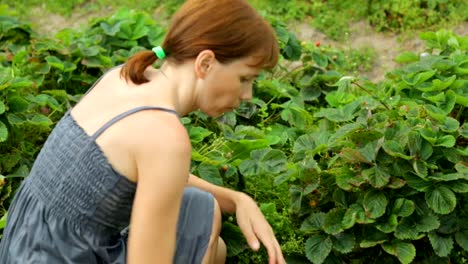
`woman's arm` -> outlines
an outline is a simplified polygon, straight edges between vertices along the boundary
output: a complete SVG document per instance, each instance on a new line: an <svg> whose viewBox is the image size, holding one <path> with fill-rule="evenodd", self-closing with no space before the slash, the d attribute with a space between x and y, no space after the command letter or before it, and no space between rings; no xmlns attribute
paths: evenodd
<svg viewBox="0 0 468 264"><path fill-rule="evenodd" d="M174 116L164 116L164 112L159 115L152 113L156 118L148 117L140 120L141 125L137 127L140 132L132 133L132 137L136 137L136 151L134 155L138 173L138 183L132 211L128 247L127 263L140 264L153 263L172 264L176 245L176 229L183 192L186 183L190 165L191 149L189 139L185 129ZM142 113L137 115L146 115Z"/></svg>
<svg viewBox="0 0 468 264"><path fill-rule="evenodd" d="M258 207L255 201L246 194L212 184L194 175L190 174L187 185L195 187L211 193L217 200L223 212L236 213L237 222L248 243L253 250L258 250L260 247L260 242L264 245L268 252L270 264L283 264L285 261L281 251L281 247L276 239L271 227Z"/></svg>
<svg viewBox="0 0 468 264"><path fill-rule="evenodd" d="M207 192L211 193L215 197L219 204L222 211L228 213L235 213L236 209L236 205L237 201L243 193L236 191L210 183L190 173L189 179L187 185L189 186L196 187Z"/></svg>

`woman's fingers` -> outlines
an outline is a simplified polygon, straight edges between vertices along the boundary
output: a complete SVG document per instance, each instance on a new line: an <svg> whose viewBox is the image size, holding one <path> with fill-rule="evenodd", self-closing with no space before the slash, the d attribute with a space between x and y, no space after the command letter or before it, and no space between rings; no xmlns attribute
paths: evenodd
<svg viewBox="0 0 468 264"><path fill-rule="evenodd" d="M248 243L251 248L255 251L256 251L260 248L260 244L249 220L248 218L238 218L238 224Z"/></svg>

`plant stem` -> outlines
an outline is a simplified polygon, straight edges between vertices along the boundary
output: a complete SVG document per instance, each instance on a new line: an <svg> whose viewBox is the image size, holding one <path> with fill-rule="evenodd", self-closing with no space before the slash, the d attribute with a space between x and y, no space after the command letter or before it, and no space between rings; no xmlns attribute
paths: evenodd
<svg viewBox="0 0 468 264"><path fill-rule="evenodd" d="M388 110L390 110L390 107L383 101L377 97L375 96L369 91L358 83L353 81L352 84L356 85L356 86L364 91L372 97L378 101Z"/></svg>

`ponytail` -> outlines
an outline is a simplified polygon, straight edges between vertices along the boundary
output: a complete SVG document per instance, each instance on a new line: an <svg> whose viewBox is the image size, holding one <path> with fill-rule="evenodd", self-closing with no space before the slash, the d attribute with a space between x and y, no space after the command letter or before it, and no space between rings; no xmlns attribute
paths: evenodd
<svg viewBox="0 0 468 264"><path fill-rule="evenodd" d="M137 53L127 60L127 61L123 66L119 75L123 78L128 82L129 80L136 84L142 84L150 81L144 76L146 68L154 64L158 58L157 58L156 54L152 51L142 51Z"/></svg>

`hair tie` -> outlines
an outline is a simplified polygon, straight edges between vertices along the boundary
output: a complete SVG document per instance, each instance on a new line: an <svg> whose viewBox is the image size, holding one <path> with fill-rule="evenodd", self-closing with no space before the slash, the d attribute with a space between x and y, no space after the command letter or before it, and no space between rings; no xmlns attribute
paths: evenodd
<svg viewBox="0 0 468 264"><path fill-rule="evenodd" d="M166 55L162 47L160 46L156 46L158 47L155 47L151 50L156 54L157 58L158 58L162 60L163 59L167 56Z"/></svg>

